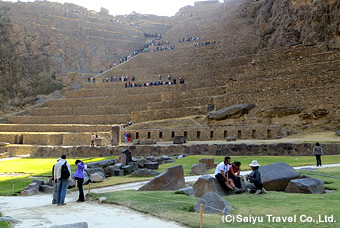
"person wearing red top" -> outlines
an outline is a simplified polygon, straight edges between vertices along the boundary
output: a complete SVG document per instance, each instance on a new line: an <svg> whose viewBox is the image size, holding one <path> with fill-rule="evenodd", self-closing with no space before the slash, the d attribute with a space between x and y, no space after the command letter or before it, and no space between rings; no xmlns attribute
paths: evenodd
<svg viewBox="0 0 340 228"><path fill-rule="evenodd" d="M236 161L230 165L230 168L228 172L228 176L233 180L236 187L240 189L242 189L241 183L241 179L244 180L243 176L240 175L241 167L241 162L237 161Z"/></svg>

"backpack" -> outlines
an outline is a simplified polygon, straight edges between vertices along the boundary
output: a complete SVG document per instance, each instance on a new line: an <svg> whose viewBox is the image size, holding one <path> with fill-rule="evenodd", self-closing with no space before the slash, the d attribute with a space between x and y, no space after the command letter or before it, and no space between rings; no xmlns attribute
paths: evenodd
<svg viewBox="0 0 340 228"><path fill-rule="evenodd" d="M61 170L61 177L59 178L64 179L68 179L70 177L70 173L68 168L66 164L67 162L67 161L62 165Z"/></svg>

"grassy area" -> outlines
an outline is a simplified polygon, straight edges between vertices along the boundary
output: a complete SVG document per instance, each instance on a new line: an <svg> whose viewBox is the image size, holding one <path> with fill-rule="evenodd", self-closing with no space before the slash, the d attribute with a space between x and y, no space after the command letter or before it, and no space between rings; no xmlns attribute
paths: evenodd
<svg viewBox="0 0 340 228"><path fill-rule="evenodd" d="M31 176L36 177L50 177L53 165L56 163L56 158L24 158L19 159L0 161L0 173L9 173L22 174L22 176L13 177L5 176L0 177L0 195L13 195L13 183L14 185L14 195L20 193L20 191L32 181ZM232 161L237 160L241 161L243 170L250 170L248 165L253 160L258 160L261 165L265 165L282 161L287 163L292 166L313 165L315 164L315 158L312 156L251 156L233 156ZM200 158L214 158L215 162L223 162L224 156L193 155L178 160L174 163L172 163L161 165L157 171L161 173L168 168L177 165L183 165L185 176L191 175L191 169L192 165L198 163ZM95 188L146 180L151 178L139 178L128 176L123 177L109 177L106 181L99 183L91 184L91 188ZM323 156L323 164L340 163L340 155ZM90 158L81 158L86 163L108 159L114 159L119 158L116 156L114 157ZM74 162L77 159L73 158L71 159L67 159L71 166L72 172L74 173L76 169ZM215 169L211 169L207 173L213 173Z"/></svg>
<svg viewBox="0 0 340 228"><path fill-rule="evenodd" d="M23 174L19 176L0 176L0 195L18 195L28 184L32 182L32 177L51 177L52 167L56 162L57 158L23 158L19 159L0 161L0 173L7 174L15 173L16 174ZM116 159L117 156L113 157L99 158L82 158L80 159L86 163L107 159ZM71 166L72 173L74 173L76 169L75 163L74 163L76 159L67 159L67 160ZM116 180L114 181L103 182L108 184L120 182L125 183L130 181L126 180ZM100 186L101 182L97 185ZM14 186L14 192L13 189L13 184Z"/></svg>
<svg viewBox="0 0 340 228"><path fill-rule="evenodd" d="M3 221L1 222L0 223L0 228L10 228L11 227L8 222ZM0 212L0 217L2 217L2 215Z"/></svg>
<svg viewBox="0 0 340 228"><path fill-rule="evenodd" d="M222 222L222 216L219 214L212 214L204 213L203 219L204 227L287 227L339 227L340 223L340 191L337 191L329 194L298 194L279 192L270 192L256 196L252 194L246 193L239 195L235 195L224 197L233 207L231 214L235 216L240 215L244 217L255 216L261 216L263 219L263 223L258 223L254 224L243 222L228 223L228 224ZM104 196L108 199L105 202L124 206L149 214L169 220L175 221L191 227L199 227L199 213L193 211L193 205L199 199L170 191L162 192L163 191L153 192L140 192L131 190L118 192L101 194L91 194L95 199ZM309 216L317 220L319 215L326 216L334 215L335 223L305 223L299 220L302 215ZM296 215L297 221L292 223L284 222L269 222L266 215L281 216L292 216ZM314 176L324 180L327 188L340 190L340 180L322 176ZM306 171L303 173L319 173L332 176L340 177L340 167L314 171Z"/></svg>
<svg viewBox="0 0 340 228"><path fill-rule="evenodd" d="M231 156L232 161L238 160L242 163L241 168L243 170L250 170L249 164L250 164L252 160L258 160L261 166L274 163L281 162L285 162L292 166L296 166L315 165L315 156ZM215 162L223 162L224 156L195 155L194 155L179 159L175 161L177 162L161 165L157 171L162 173L166 169L173 166L178 165L183 165L185 176L191 175L191 168L193 164L197 164L200 158L214 158ZM331 155L329 156L322 156L322 164L331 164L340 163L340 155ZM208 173L213 173L215 169L211 169Z"/></svg>

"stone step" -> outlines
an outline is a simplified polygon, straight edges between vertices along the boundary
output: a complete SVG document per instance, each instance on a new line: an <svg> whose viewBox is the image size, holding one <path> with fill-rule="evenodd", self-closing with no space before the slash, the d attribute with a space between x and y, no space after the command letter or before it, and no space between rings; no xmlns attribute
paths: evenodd
<svg viewBox="0 0 340 228"><path fill-rule="evenodd" d="M188 107L178 108L162 109L143 111L138 112L134 112L131 114L131 118L133 123L137 123L149 121L166 119L177 118L188 116L199 115L206 115L208 112L208 105L203 105L205 106Z"/></svg>
<svg viewBox="0 0 340 228"><path fill-rule="evenodd" d="M111 131L112 127L112 125L91 125L71 124L0 124L0 132L7 132L5 133L14 132L67 132L75 132L73 133L80 132L107 132Z"/></svg>
<svg viewBox="0 0 340 228"><path fill-rule="evenodd" d="M8 120L9 123L18 124L113 124L124 124L131 120L131 116L126 114L124 115L79 115L57 116L17 116L9 117Z"/></svg>
<svg viewBox="0 0 340 228"><path fill-rule="evenodd" d="M95 106L90 108L88 107L60 107L52 108L48 107L42 108L38 108L30 110L29 113L33 116L52 116L75 115L82 115L86 113L86 115L124 115L122 114L130 115L131 112L137 111L141 111L146 110L146 106L144 105L137 105L133 106L125 105L117 105L115 106Z"/></svg>
<svg viewBox="0 0 340 228"><path fill-rule="evenodd" d="M104 106L127 105L133 106L136 105L146 104L149 102L154 102L161 101L161 96L152 94L147 94L142 96L138 95L128 96L122 96L116 97L112 96L108 97L97 97L77 98L73 98L53 100L50 100L46 102L49 107L83 107L85 106L91 108L91 107Z"/></svg>

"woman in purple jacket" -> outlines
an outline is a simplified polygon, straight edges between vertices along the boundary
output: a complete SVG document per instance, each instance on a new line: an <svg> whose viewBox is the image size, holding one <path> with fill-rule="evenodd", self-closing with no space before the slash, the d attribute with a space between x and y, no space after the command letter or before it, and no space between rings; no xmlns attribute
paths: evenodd
<svg viewBox="0 0 340 228"><path fill-rule="evenodd" d="M78 160L76 160L75 163L77 165L77 169L74 176L77 182L77 184L79 192L79 197L77 201L78 202L83 202L85 201L83 189L84 177L85 177L84 173L84 169L86 169L85 165L82 161Z"/></svg>

